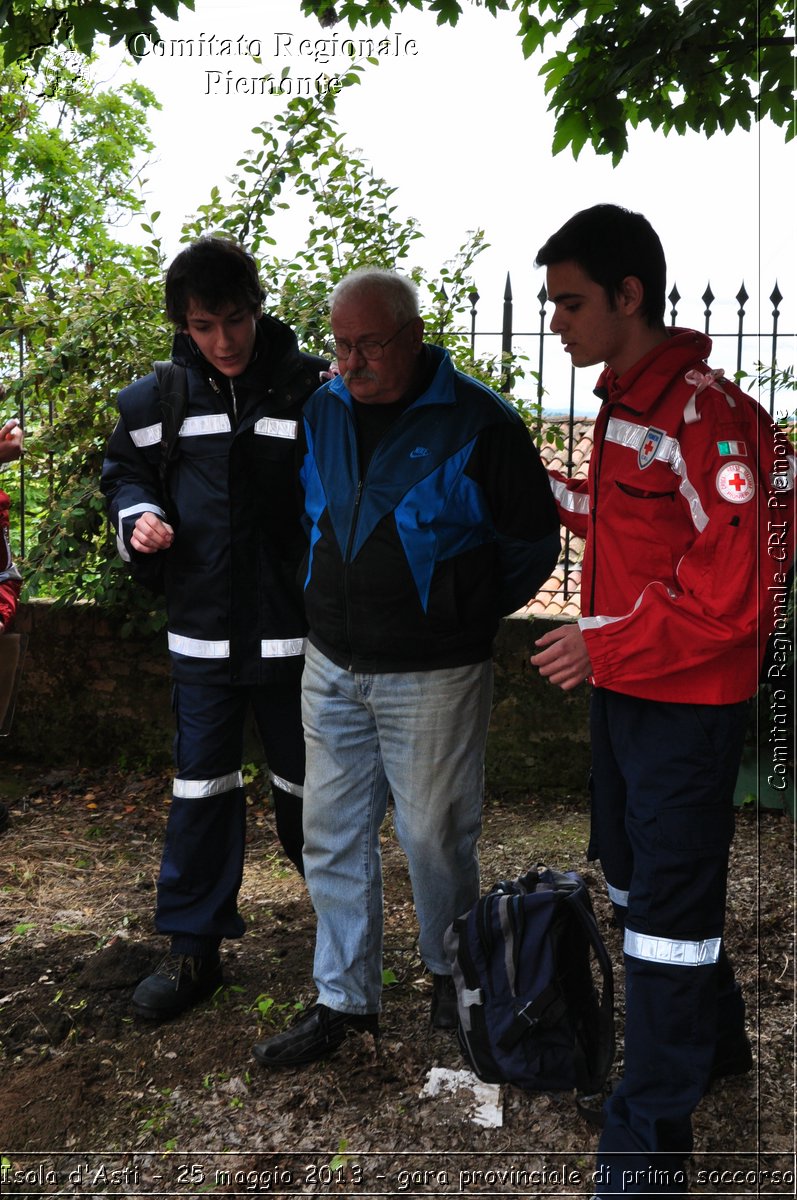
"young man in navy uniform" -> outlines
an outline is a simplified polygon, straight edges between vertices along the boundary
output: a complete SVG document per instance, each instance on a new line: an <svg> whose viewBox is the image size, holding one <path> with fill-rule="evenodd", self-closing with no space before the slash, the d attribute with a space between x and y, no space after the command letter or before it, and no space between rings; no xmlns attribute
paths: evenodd
<svg viewBox="0 0 797 1200"><path fill-rule="evenodd" d="M241 772L245 717L252 710L268 761L278 834L288 858L302 871L302 804L304 749L299 696L307 627L296 572L305 550L295 483L295 439L302 403L317 387L325 361L300 353L293 330L262 312L263 291L254 260L240 245L209 236L192 244L175 258L166 275L166 309L177 330L171 358L186 381L187 405L165 482L161 477L162 412L157 378L153 373L127 387L118 398L120 418L108 444L102 482L121 555L144 580L153 574L163 579L174 687L176 774L158 888L156 928L170 938L170 951L156 971L139 985L132 1000L135 1014L151 1020L174 1016L216 989L223 981L218 950L221 939L241 936L245 927L237 906L244 856L245 806Z"/></svg>

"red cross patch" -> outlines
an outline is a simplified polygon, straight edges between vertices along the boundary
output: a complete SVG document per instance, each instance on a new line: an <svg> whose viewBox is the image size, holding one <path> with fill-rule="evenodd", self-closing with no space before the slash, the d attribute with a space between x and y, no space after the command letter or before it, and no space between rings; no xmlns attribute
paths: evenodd
<svg viewBox="0 0 797 1200"><path fill-rule="evenodd" d="M641 471L647 468L655 459L662 441L666 436L665 431L650 426L645 433L640 447L638 453L638 466Z"/></svg>
<svg viewBox="0 0 797 1200"><path fill-rule="evenodd" d="M751 501L755 494L755 481L751 469L744 463L737 461L732 461L722 466L719 470L716 477L716 486L721 497L732 504L742 504Z"/></svg>

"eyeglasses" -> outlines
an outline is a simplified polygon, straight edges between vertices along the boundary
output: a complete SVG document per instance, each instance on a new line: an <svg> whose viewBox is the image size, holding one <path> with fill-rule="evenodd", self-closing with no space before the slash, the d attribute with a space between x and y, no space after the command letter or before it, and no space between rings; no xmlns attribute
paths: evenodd
<svg viewBox="0 0 797 1200"><path fill-rule="evenodd" d="M342 360L348 359L354 349L364 358L369 361L376 361L383 357L385 347L391 342L416 319L412 318L403 325L389 338L382 342L368 339L354 344L341 340L336 339L328 343L327 349L330 354L334 353L337 359Z"/></svg>

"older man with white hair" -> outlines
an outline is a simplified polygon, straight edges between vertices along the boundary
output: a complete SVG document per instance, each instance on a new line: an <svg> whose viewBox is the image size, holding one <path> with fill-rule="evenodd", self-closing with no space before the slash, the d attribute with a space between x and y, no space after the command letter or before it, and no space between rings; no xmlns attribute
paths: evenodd
<svg viewBox="0 0 797 1200"><path fill-rule="evenodd" d="M407 856L420 932L420 954L433 977L432 1023L447 1029L456 1024L456 1005L442 937L449 923L475 901L479 893L478 841L481 827L485 744L492 697L492 643L501 617L526 603L549 574L560 548L557 518L537 451L520 416L499 395L455 369L446 350L425 343L415 285L394 272L368 268L348 275L331 295L331 322L339 374L313 395L304 409L305 451L301 471L310 546L303 585L310 632L303 683L303 717L307 750L304 809L306 879L318 920L314 973L319 1000L292 1028L255 1046L254 1055L264 1066L293 1066L315 1060L338 1047L351 1027L377 1034L382 976L382 883L379 830L392 794L396 836Z"/></svg>

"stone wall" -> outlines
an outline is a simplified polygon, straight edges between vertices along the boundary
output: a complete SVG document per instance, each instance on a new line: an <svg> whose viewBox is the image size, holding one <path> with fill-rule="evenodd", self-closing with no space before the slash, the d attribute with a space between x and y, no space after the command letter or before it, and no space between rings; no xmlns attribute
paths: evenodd
<svg viewBox="0 0 797 1200"><path fill-rule="evenodd" d="M40 600L20 607L16 629L29 638L11 733L0 741L0 759L10 762L23 761L41 763L43 767L70 765L162 765L170 760L173 728L170 704L169 668L165 634L123 638L121 621L86 603L62 609ZM551 794L584 795L588 765L587 688L567 696L543 682L527 662L535 639L551 622L510 619L503 623L496 645L496 687L488 750L488 783L493 791L507 795L531 790Z"/></svg>
<svg viewBox="0 0 797 1200"><path fill-rule="evenodd" d="M541 618L531 620L510 618L502 622L495 648L495 692L487 750L487 783L492 793L510 795L521 793L586 799L590 758L588 718L590 689L584 685L567 694L544 681L529 663L536 638L561 623Z"/></svg>
<svg viewBox="0 0 797 1200"><path fill-rule="evenodd" d="M0 745L3 760L39 761L44 765L101 765L169 762L172 731L168 661L165 634L131 638L122 637L123 620L111 618L90 603L60 608L43 600L20 606L15 631L28 635L25 657L11 732Z"/></svg>

